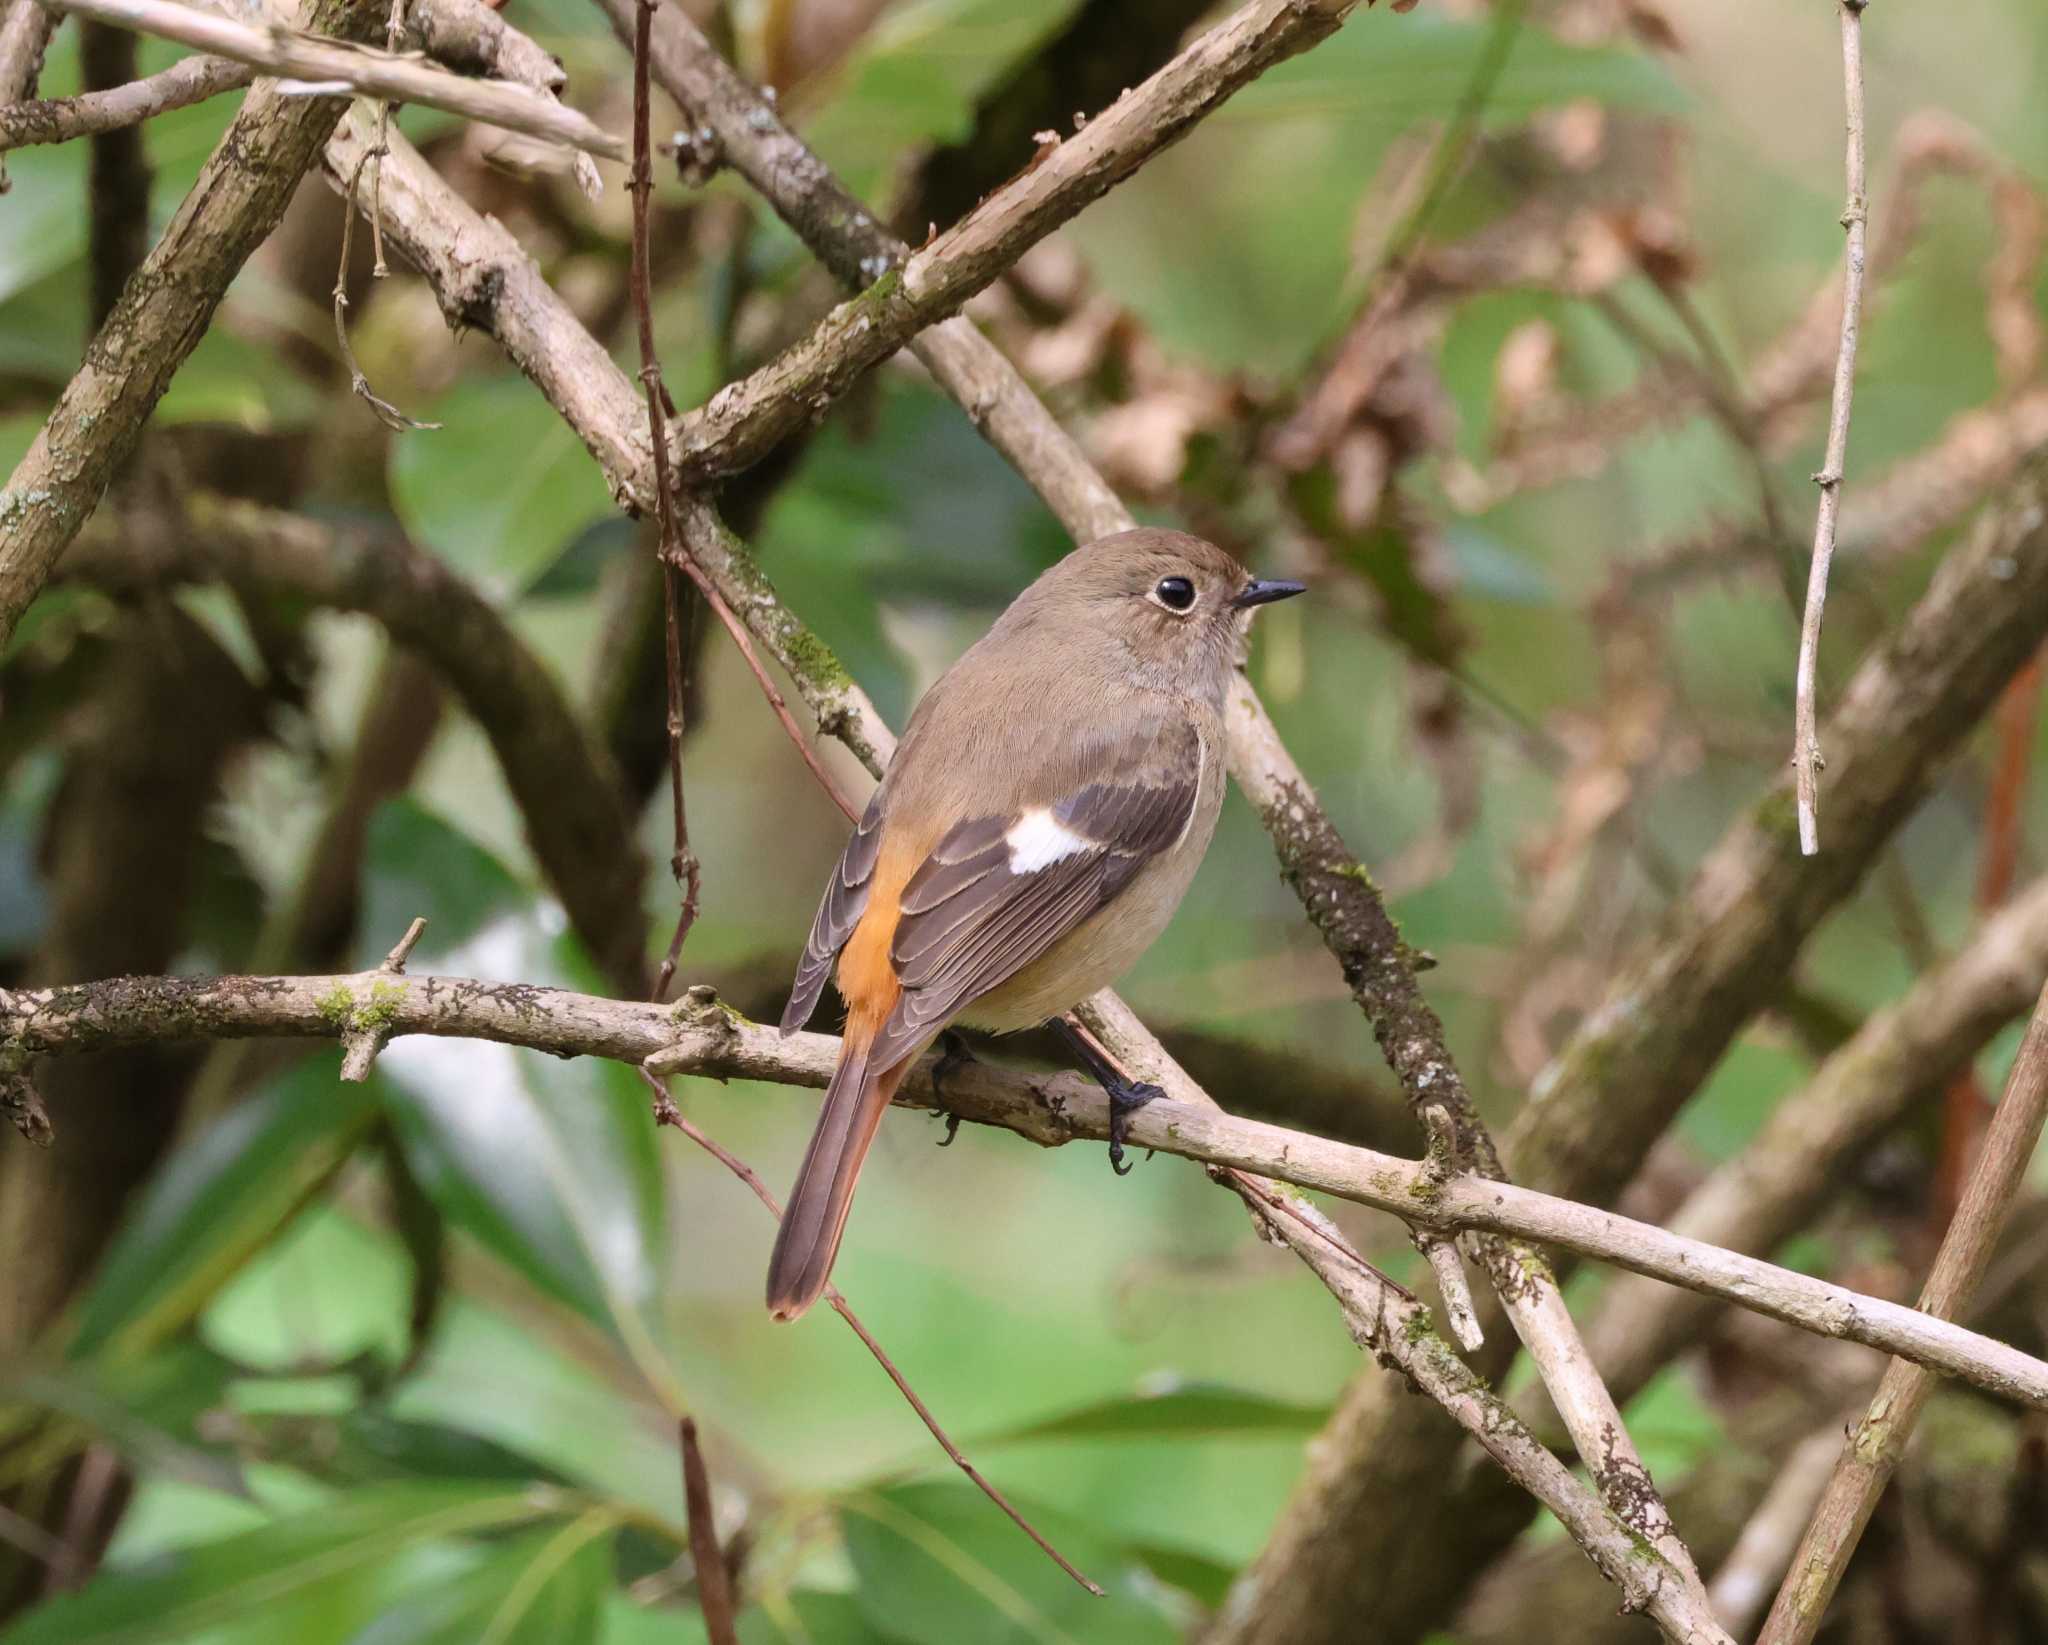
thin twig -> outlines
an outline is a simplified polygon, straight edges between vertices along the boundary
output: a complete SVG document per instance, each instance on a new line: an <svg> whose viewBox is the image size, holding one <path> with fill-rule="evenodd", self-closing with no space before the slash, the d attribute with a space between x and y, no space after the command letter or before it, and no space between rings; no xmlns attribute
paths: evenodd
<svg viewBox="0 0 2048 1645"><path fill-rule="evenodd" d="M1817 1633L1840 1580L1936 1383L1920 1366L1896 1359L1887 1371L1867 1412L1851 1431L1759 1638L1759 1645L1807 1645ZM2048 1117L2048 990L2042 991L1966 1192L1921 1294L1917 1309L1932 1318L1952 1321L1970 1305L1985 1274Z"/></svg>
<svg viewBox="0 0 2048 1645"><path fill-rule="evenodd" d="M679 1441L682 1463L687 1528L699 1603L711 1645L738 1645L731 1577L718 1541L709 1479L694 1420L686 1415L679 1420Z"/></svg>
<svg viewBox="0 0 2048 1645"><path fill-rule="evenodd" d="M667 399L656 347L652 314L648 211L652 189L650 133L649 34L656 0L639 0L633 50L633 163L628 189L631 200L631 299L635 313L652 460L665 630L666 727L673 824L671 868L681 896L677 921L654 984L653 998L665 999L678 957L699 909L701 868L690 843L682 762L685 701L679 607L681 603L679 568L686 557L677 525L670 477L666 421Z"/></svg>
<svg viewBox="0 0 2048 1645"><path fill-rule="evenodd" d="M347 332L346 313L350 303L346 291L361 177L364 166L377 166L375 176L381 180L381 156L385 152L382 132L376 145L363 156L350 176L344 192L344 215L336 282L331 295L338 348L350 376L352 393L364 401L383 425L394 432L429 431L443 427L440 423L413 419L375 393L355 357ZM374 234L378 264L382 261L381 232ZM372 216L373 231L379 218Z"/></svg>
<svg viewBox="0 0 2048 1645"><path fill-rule="evenodd" d="M626 159L626 145L576 111L523 84L469 78L447 72L423 60L277 27L258 27L172 0L49 0L53 11L74 12L251 65L281 79L281 90L319 88L317 95L336 95L330 88L433 107L476 121L615 160Z"/></svg>
<svg viewBox="0 0 2048 1645"><path fill-rule="evenodd" d="M1783 1576L1802 1527L1806 1524L1825 1486L1840 1445L1843 1424L1834 1420L1808 1436L1778 1466L1777 1476L1743 1528L1731 1550L1710 1584L1709 1593L1717 1618L1731 1630L1746 1634Z"/></svg>
<svg viewBox="0 0 2048 1645"><path fill-rule="evenodd" d="M1818 735L1817 686L1818 653L1844 475L1865 274L1868 207L1865 168L1865 129L1861 23L1867 0L1838 0L1843 64L1846 137L1846 206L1841 218L1846 237L1840 337L1833 383L1828 435L1822 468L1813 476L1820 492L1796 675L1794 766L1801 853L1811 856L1819 851L1817 796L1819 774L1824 764Z"/></svg>
<svg viewBox="0 0 2048 1645"><path fill-rule="evenodd" d="M1069 1562L959 1450L886 1352L859 1319L836 1286L827 1285L825 1299L855 1333L908 1402L940 1446L969 1479L1074 1581L1099 1598L1104 1591ZM675 1127L724 1165L750 1189L779 1224L783 1214L780 1203L753 1169L702 1131L680 1112L660 1075L643 1063L638 1070L654 1095L654 1115L657 1123Z"/></svg>
<svg viewBox="0 0 2048 1645"><path fill-rule="evenodd" d="M256 77L254 67L223 58L196 54L155 73L119 86L69 97L0 107L0 152L41 144L57 144L130 126L248 85Z"/></svg>

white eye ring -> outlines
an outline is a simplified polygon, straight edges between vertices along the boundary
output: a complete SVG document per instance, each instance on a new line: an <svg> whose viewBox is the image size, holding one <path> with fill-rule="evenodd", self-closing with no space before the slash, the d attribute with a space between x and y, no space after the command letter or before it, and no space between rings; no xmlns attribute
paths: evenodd
<svg viewBox="0 0 2048 1645"><path fill-rule="evenodd" d="M1197 599L1197 592L1192 581L1185 577L1175 575L1160 579L1148 597L1162 608L1177 616L1186 616L1193 608Z"/></svg>

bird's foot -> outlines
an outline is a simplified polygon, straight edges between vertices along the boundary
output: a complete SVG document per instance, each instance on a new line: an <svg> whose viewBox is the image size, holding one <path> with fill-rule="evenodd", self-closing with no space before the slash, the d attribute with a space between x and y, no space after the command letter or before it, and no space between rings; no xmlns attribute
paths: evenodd
<svg viewBox="0 0 2048 1645"><path fill-rule="evenodd" d="M1109 1141L1108 1150L1112 1170L1119 1176L1127 1175L1133 1167L1124 1160L1124 1146L1127 1141L1130 1118L1138 1109L1166 1094L1160 1086L1147 1082L1137 1082L1119 1078L1116 1082L1103 1081L1110 1107Z"/></svg>
<svg viewBox="0 0 2048 1645"><path fill-rule="evenodd" d="M947 1029L938 1037L942 1055L932 1071L933 1093L942 1103L946 1101L945 1084L949 1078L978 1063L963 1036L953 1029ZM955 1139L961 1121L959 1114L948 1111L944 1114L946 1133L936 1146L949 1147Z"/></svg>

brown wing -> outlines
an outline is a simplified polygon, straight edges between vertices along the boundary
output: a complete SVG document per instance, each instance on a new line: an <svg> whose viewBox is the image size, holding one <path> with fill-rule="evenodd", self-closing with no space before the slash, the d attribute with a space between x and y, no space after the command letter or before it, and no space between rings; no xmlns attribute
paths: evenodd
<svg viewBox="0 0 2048 1645"><path fill-rule="evenodd" d="M1110 902L1146 862L1181 839L1195 810L1200 755L1192 727L1163 738L1129 777L1085 786L1045 806L1014 814L967 819L949 831L905 884L891 954L903 995L880 1032L873 1055L884 1065L915 1047L970 1001L999 987Z"/></svg>
<svg viewBox="0 0 2048 1645"><path fill-rule="evenodd" d="M827 885L795 976L792 993L779 1024L784 1036L802 1027L814 1011L835 960L863 914L882 839L883 790L878 786Z"/></svg>

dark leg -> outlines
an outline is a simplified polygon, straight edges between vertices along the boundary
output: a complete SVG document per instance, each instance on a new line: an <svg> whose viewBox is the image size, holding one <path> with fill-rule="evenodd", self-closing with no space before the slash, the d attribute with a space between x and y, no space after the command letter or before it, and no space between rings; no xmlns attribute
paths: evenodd
<svg viewBox="0 0 2048 1645"><path fill-rule="evenodd" d="M1123 1160L1130 1116L1148 1103L1165 1095L1163 1089L1155 1084L1130 1080L1101 1054L1089 1040L1063 1018L1054 1020L1051 1025L1070 1051L1107 1094L1110 1106L1109 1156L1113 1171L1119 1175L1126 1175L1132 1167Z"/></svg>
<svg viewBox="0 0 2048 1645"><path fill-rule="evenodd" d="M977 1061L962 1035L950 1028L941 1033L938 1042L942 1050L941 1058L934 1068L932 1077L934 1094L944 1101L946 1080ZM957 1113L947 1112L944 1117L946 1122L946 1135L936 1146L950 1146L957 1134L961 1119Z"/></svg>

